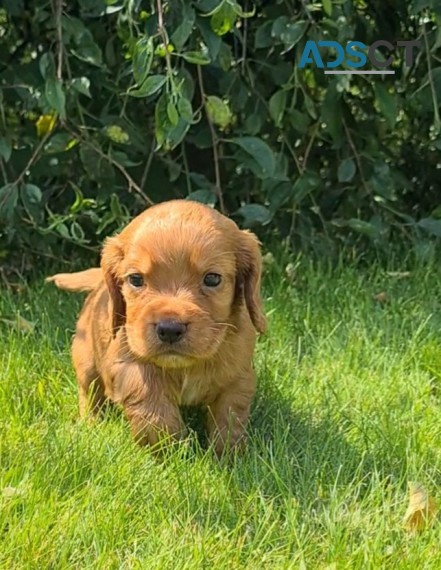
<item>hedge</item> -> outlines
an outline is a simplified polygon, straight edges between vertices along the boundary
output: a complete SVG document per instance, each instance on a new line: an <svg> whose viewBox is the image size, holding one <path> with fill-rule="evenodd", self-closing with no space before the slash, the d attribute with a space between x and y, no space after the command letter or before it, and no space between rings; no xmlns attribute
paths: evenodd
<svg viewBox="0 0 441 570"><path fill-rule="evenodd" d="M287 245L321 247L362 237L381 247L394 237L441 236L441 209L439 195L441 148L439 104L441 100L441 4L436 0L360 0L284 1L188 0L69 0L3 0L0 12L0 257L21 253L51 255L95 251L102 239L125 224L130 217L152 204L175 197L198 200L217 207L264 238L283 240ZM420 40L412 66L407 68L403 49L393 49L392 75L328 75L313 63L298 66L307 41L332 40L344 45L353 39L369 45L379 39L389 41ZM336 58L332 51L320 50L323 60ZM389 55L379 49L379 59Z"/></svg>

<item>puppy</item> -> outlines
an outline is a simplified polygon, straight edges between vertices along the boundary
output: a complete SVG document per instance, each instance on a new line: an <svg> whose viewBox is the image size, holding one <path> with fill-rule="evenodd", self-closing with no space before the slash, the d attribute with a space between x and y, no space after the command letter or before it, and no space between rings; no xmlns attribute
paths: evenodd
<svg viewBox="0 0 441 570"><path fill-rule="evenodd" d="M233 447L242 443L256 383L252 362L257 333L262 333L266 326L260 291L262 261L258 240L251 232L240 230L234 222L207 206L186 200L176 200L153 206L134 219L119 235L107 239L102 252L101 267L70 274L58 274L47 279L63 289L74 291L90 291L78 320L72 346L72 358L78 381L80 414L96 413L107 399L121 405L128 419L134 436L142 444L156 444L164 435L180 437L185 433L179 405L203 405L207 410L207 430L216 451L220 456L226 445Z"/></svg>

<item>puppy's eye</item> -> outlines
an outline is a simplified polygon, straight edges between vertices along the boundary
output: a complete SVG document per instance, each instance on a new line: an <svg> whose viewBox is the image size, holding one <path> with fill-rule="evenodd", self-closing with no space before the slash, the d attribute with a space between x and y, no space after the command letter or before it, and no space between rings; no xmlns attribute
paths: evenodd
<svg viewBox="0 0 441 570"><path fill-rule="evenodd" d="M144 284L144 280L142 275L138 273L133 273L135 274L130 274L127 279L130 285L135 288L139 288L143 286Z"/></svg>
<svg viewBox="0 0 441 570"><path fill-rule="evenodd" d="M220 275L216 273L207 273L205 276L203 281L205 286L210 287L217 287L221 282L221 275Z"/></svg>

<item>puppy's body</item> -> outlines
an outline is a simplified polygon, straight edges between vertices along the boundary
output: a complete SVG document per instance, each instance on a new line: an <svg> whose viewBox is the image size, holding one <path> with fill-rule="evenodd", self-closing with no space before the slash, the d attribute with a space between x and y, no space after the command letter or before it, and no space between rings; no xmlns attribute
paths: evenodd
<svg viewBox="0 0 441 570"><path fill-rule="evenodd" d="M156 443L162 433L179 436L185 432L179 409L180 405L202 405L207 407L207 428L219 454L227 441L233 446L241 440L255 389L255 377L252 360L257 331L263 331L265 324L260 297L261 258L257 240L252 234L239 230L235 223L208 207L188 201L172 201L150 208L136 218L117 236L108 240L103 251L101 267L74 274L62 274L50 278L59 287L70 290L92 290L80 314L72 347L73 362L78 377L81 414L96 411L107 398L122 405L138 440L143 443Z"/></svg>

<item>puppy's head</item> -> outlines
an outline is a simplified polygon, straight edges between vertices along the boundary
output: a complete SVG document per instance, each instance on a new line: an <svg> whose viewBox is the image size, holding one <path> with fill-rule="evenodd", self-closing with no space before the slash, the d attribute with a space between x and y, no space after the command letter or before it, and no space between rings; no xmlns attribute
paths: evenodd
<svg viewBox="0 0 441 570"><path fill-rule="evenodd" d="M124 325L129 351L138 359L152 362L164 368L188 367L200 360L210 359L220 347L228 331L236 331L239 311L244 303L257 332L263 332L265 324L260 293L261 257L258 241L252 233L239 230L235 223L210 208L194 202L177 200L154 206L133 220L118 236L108 239L103 249L102 266L111 301L111 316L114 333Z"/></svg>

